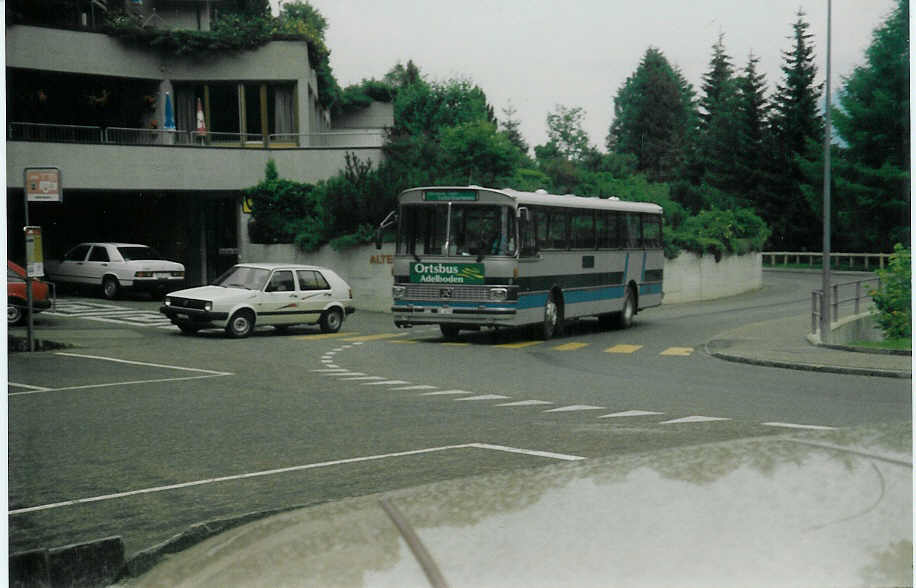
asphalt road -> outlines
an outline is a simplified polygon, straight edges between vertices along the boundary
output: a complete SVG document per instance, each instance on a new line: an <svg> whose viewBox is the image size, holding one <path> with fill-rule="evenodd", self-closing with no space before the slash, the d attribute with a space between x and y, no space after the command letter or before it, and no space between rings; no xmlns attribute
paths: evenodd
<svg viewBox="0 0 916 588"><path fill-rule="evenodd" d="M194 523L366 494L446 479L585 458L786 432L786 426L839 427L911 420L910 380L813 373L722 362L703 353L703 342L737 326L806 312L818 275L766 273L762 291L709 303L665 306L640 313L634 329L602 332L592 320L571 325L562 337L546 342L530 341L522 331L466 333L457 342L445 342L436 328L395 329L388 314L356 312L336 337L321 336L316 327L297 328L281 335L266 327L246 340L230 340L217 331L190 338L157 320L157 302L140 298L111 302L87 298L64 298L57 314L36 317L38 337L79 341L78 348L9 356L9 451L10 551L59 546L115 535L123 536L129 555L165 540Z"/></svg>

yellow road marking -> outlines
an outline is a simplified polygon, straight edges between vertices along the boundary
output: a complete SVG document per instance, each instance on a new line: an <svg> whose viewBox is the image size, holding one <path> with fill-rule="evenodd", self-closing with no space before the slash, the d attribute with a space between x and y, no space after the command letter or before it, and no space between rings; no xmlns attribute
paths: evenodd
<svg viewBox="0 0 916 588"><path fill-rule="evenodd" d="M494 345L494 347L501 348L513 349L517 349L531 346L541 344L543 341L525 341L523 342L507 344Z"/></svg>
<svg viewBox="0 0 916 588"><path fill-rule="evenodd" d="M692 347L671 347L660 353L660 355L669 356L690 356L694 350Z"/></svg>
<svg viewBox="0 0 916 588"><path fill-rule="evenodd" d="M395 338L399 337L403 337L407 335L407 333L382 333L384 334L367 335L363 336L351 337L343 339L344 341L353 342L367 342L371 341Z"/></svg>
<svg viewBox="0 0 916 588"><path fill-rule="evenodd" d="M563 351L569 351L576 350L589 345L588 343L570 342L572 343L568 343L553 347L554 350Z"/></svg>
<svg viewBox="0 0 916 588"><path fill-rule="evenodd" d="M633 345L619 344L604 350L608 353L615 353L628 354L633 353L643 347L642 345Z"/></svg>
<svg viewBox="0 0 916 588"><path fill-rule="evenodd" d="M330 333L309 335L297 336L293 338L300 340L322 340L327 339L344 337L358 334L354 332L340 332L336 333Z"/></svg>

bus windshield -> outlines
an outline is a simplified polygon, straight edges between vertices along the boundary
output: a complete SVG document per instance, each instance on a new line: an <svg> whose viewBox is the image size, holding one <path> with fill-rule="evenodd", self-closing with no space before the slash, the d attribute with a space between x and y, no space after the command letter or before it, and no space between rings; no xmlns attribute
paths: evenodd
<svg viewBox="0 0 916 588"><path fill-rule="evenodd" d="M488 256L514 256L516 252L516 229L514 208L498 205L443 203L442 204L403 205L400 217L397 254L409 255Z"/></svg>

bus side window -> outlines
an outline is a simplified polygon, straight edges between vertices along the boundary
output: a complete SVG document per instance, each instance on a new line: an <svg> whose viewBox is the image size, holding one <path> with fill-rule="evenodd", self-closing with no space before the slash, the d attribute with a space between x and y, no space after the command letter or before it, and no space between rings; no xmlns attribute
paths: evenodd
<svg viewBox="0 0 916 588"><path fill-rule="evenodd" d="M642 217L642 233L644 246L652 248L662 246L661 231L661 217L657 215L644 214Z"/></svg>
<svg viewBox="0 0 916 588"><path fill-rule="evenodd" d="M642 248L640 224L640 218L638 213L625 213L623 218L625 225L625 243L623 247L633 249Z"/></svg>
<svg viewBox="0 0 916 588"><path fill-rule="evenodd" d="M519 219L519 236L520 242L519 253L521 257L532 257L536 255L538 251L538 247L536 227L536 218L533 210L529 208L526 214Z"/></svg>
<svg viewBox="0 0 916 588"><path fill-rule="evenodd" d="M549 212L549 222L547 234L547 246L544 248L564 250L568 248L568 216L565 209L555 208Z"/></svg>
<svg viewBox="0 0 916 588"><path fill-rule="evenodd" d="M594 216L591 210L581 210L572 213L570 225L571 233L571 247L574 249L595 249L595 233Z"/></svg>

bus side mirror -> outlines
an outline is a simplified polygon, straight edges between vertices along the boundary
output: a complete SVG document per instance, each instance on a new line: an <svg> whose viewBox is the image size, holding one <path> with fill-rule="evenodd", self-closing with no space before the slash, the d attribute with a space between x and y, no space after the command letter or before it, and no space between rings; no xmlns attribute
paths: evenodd
<svg viewBox="0 0 916 588"><path fill-rule="evenodd" d="M380 224L376 232L375 245L377 250L380 250L382 245L382 231L386 228L396 223L398 218L396 211L391 211Z"/></svg>

